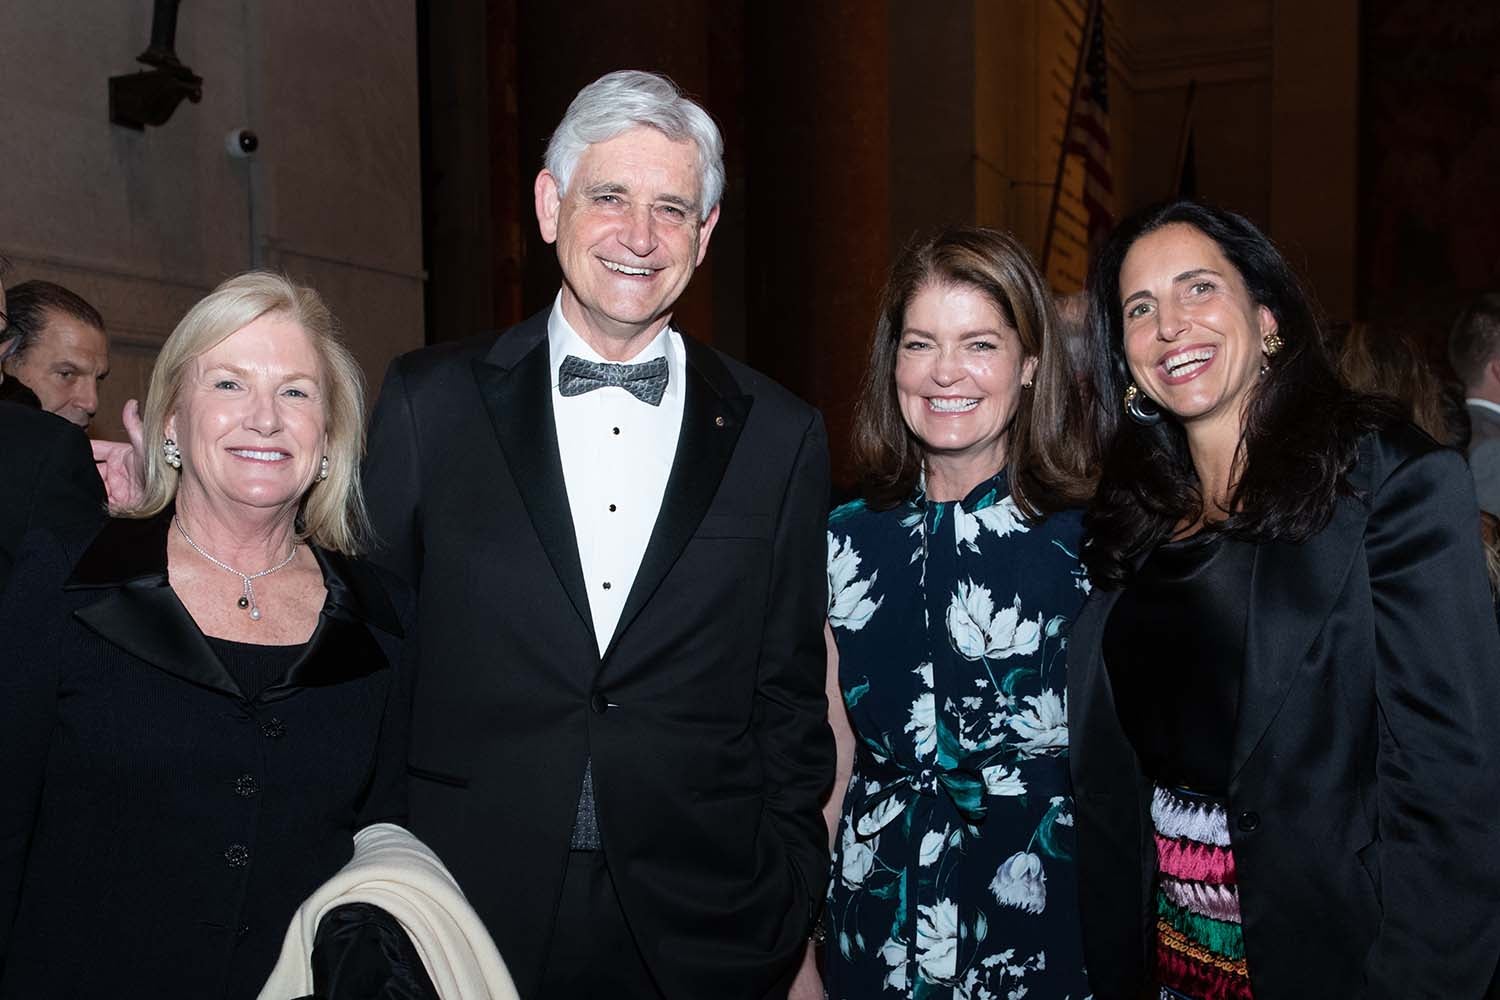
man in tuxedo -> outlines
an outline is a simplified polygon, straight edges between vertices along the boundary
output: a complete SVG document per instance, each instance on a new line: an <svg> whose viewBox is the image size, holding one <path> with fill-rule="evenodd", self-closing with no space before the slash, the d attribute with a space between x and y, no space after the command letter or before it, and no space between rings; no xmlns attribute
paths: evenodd
<svg viewBox="0 0 1500 1000"><path fill-rule="evenodd" d="M661 76L620 71L581 90L552 138L533 192L541 236L556 245L564 282L552 306L505 332L414 352L392 363L373 417L365 481L382 560L418 588L421 644L409 756L411 828L447 862L508 961L521 995L540 1000L581 997L757 998L784 994L800 961L824 890L828 853L819 803L835 767L824 692L826 440L819 414L762 375L693 340L671 324L673 306L708 250L723 186L722 139L710 117Z"/></svg>
<svg viewBox="0 0 1500 1000"><path fill-rule="evenodd" d="M65 419L43 410L36 396L2 378L0 388L8 398L0 400L0 592L4 588L23 536L32 528L80 523L103 518L104 490L84 434ZM9 341L5 288L0 284L0 344ZM6 269L6 260L0 257L0 278Z"/></svg>
<svg viewBox="0 0 1500 1000"><path fill-rule="evenodd" d="M1463 308L1450 331L1449 358L1455 372L1463 382L1471 431L1467 452L1480 508L1490 514L1500 516L1500 294L1490 293L1477 296Z"/></svg>

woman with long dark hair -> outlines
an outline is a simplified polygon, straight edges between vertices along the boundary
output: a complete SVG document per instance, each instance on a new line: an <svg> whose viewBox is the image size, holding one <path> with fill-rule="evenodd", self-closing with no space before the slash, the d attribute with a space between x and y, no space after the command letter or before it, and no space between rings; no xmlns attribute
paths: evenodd
<svg viewBox="0 0 1500 1000"><path fill-rule="evenodd" d="M1134 217L1104 246L1091 272L1091 323L1103 465L1098 495L1087 517L1084 559L1097 591L1073 631L1069 668L1070 716L1087 962L1095 997L1281 998L1286 997L1483 997L1500 957L1500 925L1491 912L1500 889L1500 833L1492 814L1500 784L1500 652L1477 538L1474 494L1461 458L1408 425L1390 406L1345 388L1334 373L1313 308L1281 254L1252 224L1234 213L1181 201Z"/></svg>
<svg viewBox="0 0 1500 1000"><path fill-rule="evenodd" d="M876 996L1085 996L1072 847L1064 694L1066 633L1088 590L1078 557L1082 502L1090 492L1088 449L1062 445L1080 440L1078 407L1065 347L1055 336L1051 296L1025 251L1012 237L992 230L955 227L906 248L894 267L882 303L855 420L855 454L864 480L861 498L834 511L828 525L834 729L854 725L853 779L833 805L835 862L828 909L827 992L834 1000L860 1000Z"/></svg>

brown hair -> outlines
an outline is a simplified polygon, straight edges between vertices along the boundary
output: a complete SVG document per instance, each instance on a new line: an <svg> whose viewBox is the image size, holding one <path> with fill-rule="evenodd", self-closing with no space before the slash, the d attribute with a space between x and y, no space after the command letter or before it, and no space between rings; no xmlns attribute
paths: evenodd
<svg viewBox="0 0 1500 1000"><path fill-rule="evenodd" d="M907 499L915 491L925 452L901 414L895 387L896 359L908 305L918 292L931 285L972 287L987 297L1018 336L1024 356L1039 359L1031 389L1023 391L1005 442L1011 492L1023 516L1036 517L1064 506L1086 502L1093 490L1094 462L1065 346L1055 334L1056 320L1052 297L1025 248L1011 235L984 227L951 227L905 247L894 264L881 299L866 370L854 411L852 453L863 496L874 509L887 509Z"/></svg>
<svg viewBox="0 0 1500 1000"><path fill-rule="evenodd" d="M1435 440L1450 445L1454 444L1454 435L1445 402L1442 382L1417 345L1408 337L1396 331L1381 332L1365 322L1356 322L1350 325L1339 354L1338 369L1343 380L1354 390L1395 399L1406 411L1409 418Z"/></svg>
<svg viewBox="0 0 1500 1000"><path fill-rule="evenodd" d="M1467 387L1477 385L1483 380L1485 368L1500 350L1500 294L1486 293L1477 296L1465 304L1453 324L1449 334L1448 353L1451 366Z"/></svg>

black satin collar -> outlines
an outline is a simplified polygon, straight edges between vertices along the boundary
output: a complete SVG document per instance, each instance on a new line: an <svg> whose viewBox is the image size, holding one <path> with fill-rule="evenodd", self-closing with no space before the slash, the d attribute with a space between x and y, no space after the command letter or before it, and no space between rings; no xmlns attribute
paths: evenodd
<svg viewBox="0 0 1500 1000"><path fill-rule="evenodd" d="M117 647L175 676L237 697L241 693L168 583L167 538L173 512L171 507L153 519L110 519L83 554L63 588L68 591L100 590L101 599L76 610L73 617ZM376 628L400 639L404 633L383 583L369 566L338 553L309 546L323 573L326 596L315 630L304 652L279 682L265 692L266 699L294 687L323 686L359 677L390 665L369 629Z"/></svg>

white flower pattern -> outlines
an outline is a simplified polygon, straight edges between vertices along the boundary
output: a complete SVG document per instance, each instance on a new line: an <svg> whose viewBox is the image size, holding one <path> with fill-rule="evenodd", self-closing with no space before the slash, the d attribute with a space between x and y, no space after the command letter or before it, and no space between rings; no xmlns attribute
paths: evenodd
<svg viewBox="0 0 1500 1000"><path fill-rule="evenodd" d="M915 754L918 759L929 759L935 756L937 747L937 735L935 711L935 697L931 691L921 692L911 705L909 719L903 731L913 734Z"/></svg>
<svg viewBox="0 0 1500 1000"><path fill-rule="evenodd" d="M827 990L832 1000L886 996L997 1000L1003 997L1083 998L1088 994L1074 908L1065 692L1067 632L1086 594L1086 579L1077 558L1082 523L1074 511L1026 523L999 476L960 503L914 502L878 513L857 502L835 511L828 524L830 619L838 645L840 684L860 748L841 819L827 909L829 926ZM977 795L986 809L980 822L957 807Z"/></svg>
<svg viewBox="0 0 1500 1000"><path fill-rule="evenodd" d="M1060 699L1056 692L1049 689L1036 696L1026 696L1022 700L1029 708L1011 717L1008 724L1022 738L1021 749L1024 754L1035 756L1054 754L1066 750L1068 743L1066 691Z"/></svg>
<svg viewBox="0 0 1500 1000"><path fill-rule="evenodd" d="M1013 603L996 611L989 589L970 580L966 583L960 582L950 601L947 616L948 629L954 649L967 659L976 660L984 658L1002 659L1037 651L1043 622L1040 615L1034 621L1022 615L1020 596L1016 596Z"/></svg>
<svg viewBox="0 0 1500 1000"><path fill-rule="evenodd" d="M862 884L873 868L879 843L879 836L864 841L856 837L852 826L845 825L840 850L840 864L841 876L847 886L856 887Z"/></svg>
<svg viewBox="0 0 1500 1000"><path fill-rule="evenodd" d="M1011 797L1024 795L1026 791L1025 783L1021 776L1019 768L1009 769L1004 764L996 764L982 769L981 774L988 794L1003 797Z"/></svg>
<svg viewBox="0 0 1500 1000"><path fill-rule="evenodd" d="M951 981L956 974L959 931L957 905L950 899L942 898L933 906L918 905L917 945L918 966L925 977L934 981Z"/></svg>
<svg viewBox="0 0 1500 1000"><path fill-rule="evenodd" d="M866 595L876 582L878 571L862 581L858 576L860 557L853 547L852 539L845 538L842 543L829 531L828 581L829 603L828 617L832 627L855 631L862 629L879 608L881 600L872 600Z"/></svg>
<svg viewBox="0 0 1500 1000"><path fill-rule="evenodd" d="M1046 903L1046 880L1040 857L1030 852L1018 852L1006 860L997 871L990 887L998 902L1034 914L1042 913Z"/></svg>
<svg viewBox="0 0 1500 1000"><path fill-rule="evenodd" d="M980 553L980 547L977 542L981 529L986 529L1003 538L1014 533L1028 531L1027 527L1012 496L1006 496L995 503L969 514L960 505L956 505L953 512L956 544L974 553Z"/></svg>

